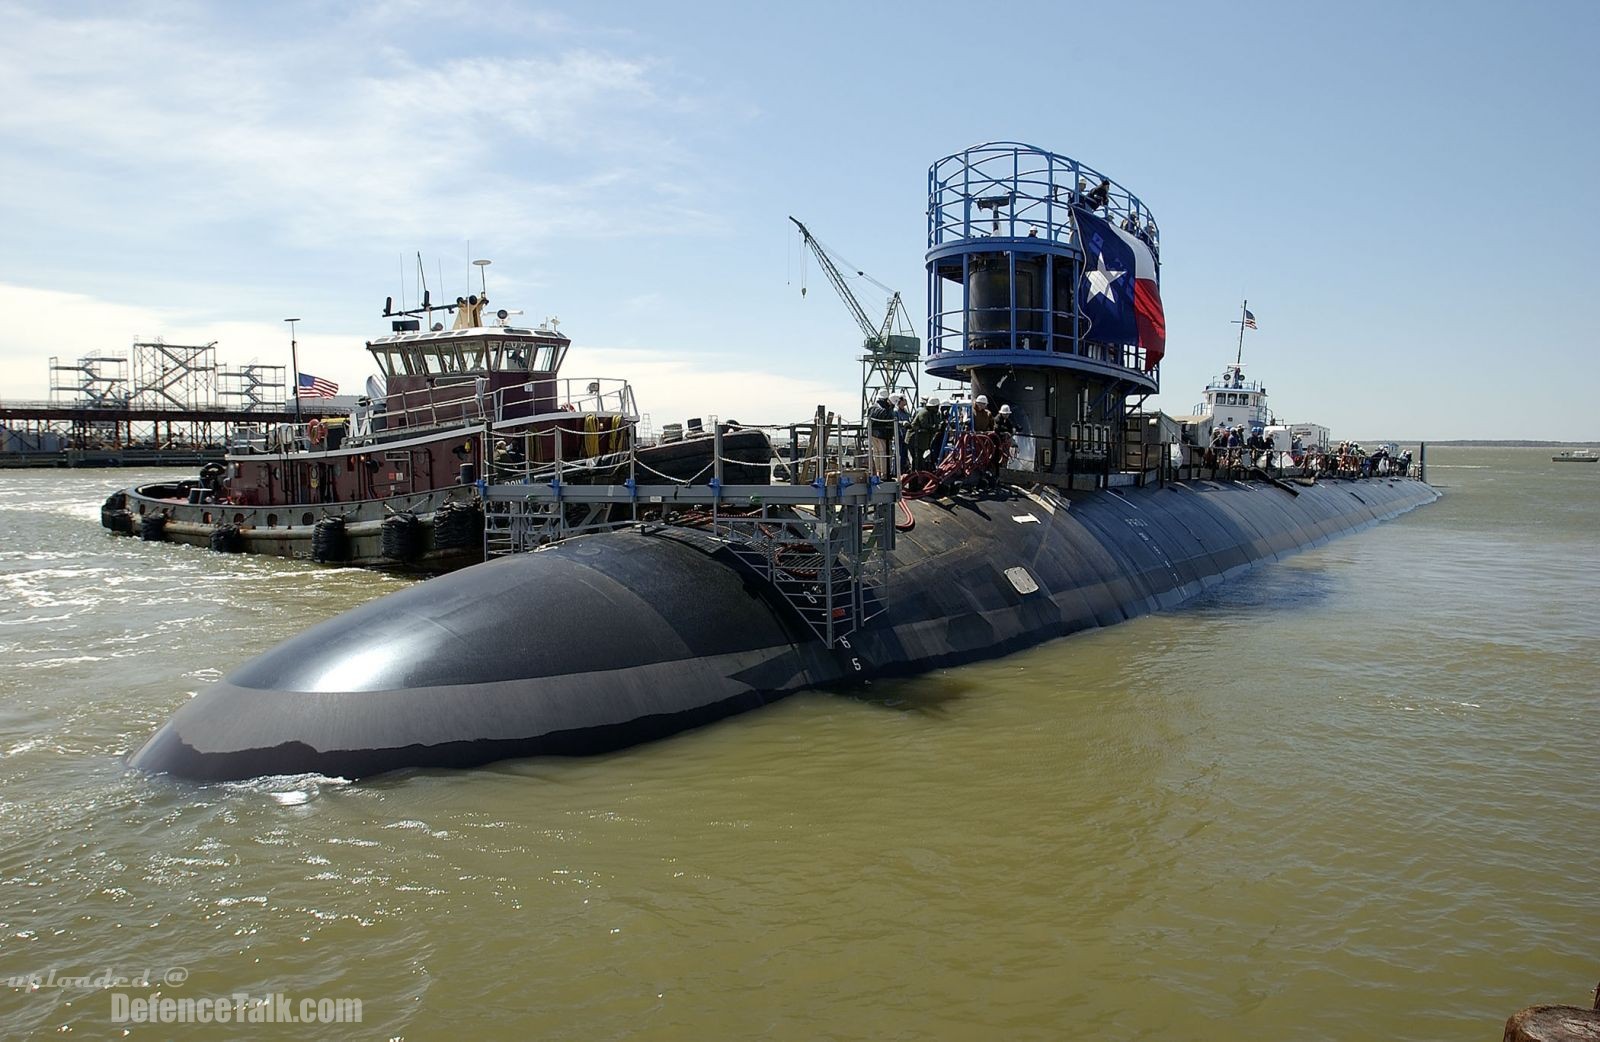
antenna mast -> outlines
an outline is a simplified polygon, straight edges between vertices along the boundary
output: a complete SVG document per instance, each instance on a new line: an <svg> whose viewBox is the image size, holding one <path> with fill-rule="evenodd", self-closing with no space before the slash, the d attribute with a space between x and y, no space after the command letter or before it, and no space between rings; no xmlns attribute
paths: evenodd
<svg viewBox="0 0 1600 1042"><path fill-rule="evenodd" d="M298 425L301 421L301 405L299 391L299 374L297 358L297 343L295 335L295 324L302 319L296 318L285 318L284 321L290 325L291 333L291 359L293 371L294 404L296 421Z"/></svg>
<svg viewBox="0 0 1600 1042"><path fill-rule="evenodd" d="M427 313L426 329L432 329L431 300L426 282L425 270L419 249L416 254L419 283L422 290L422 300Z"/></svg>
<svg viewBox="0 0 1600 1042"><path fill-rule="evenodd" d="M1236 367L1242 364L1242 354L1243 334L1247 325L1249 312L1247 306L1248 302L1246 298L1242 303L1241 308L1241 317L1237 322L1240 328L1239 333L1238 349L1236 356Z"/></svg>

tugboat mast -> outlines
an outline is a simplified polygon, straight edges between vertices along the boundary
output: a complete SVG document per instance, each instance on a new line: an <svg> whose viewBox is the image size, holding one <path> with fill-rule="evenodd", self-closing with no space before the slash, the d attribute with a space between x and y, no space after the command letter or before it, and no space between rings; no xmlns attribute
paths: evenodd
<svg viewBox="0 0 1600 1042"><path fill-rule="evenodd" d="M302 423L301 406L299 391L299 376L297 356L297 342L295 336L295 324L302 319L296 318L285 318L284 321L290 325L291 333L291 362L293 373L294 414L296 424Z"/></svg>
<svg viewBox="0 0 1600 1042"><path fill-rule="evenodd" d="M1233 323L1239 325L1239 338L1236 356L1236 366L1242 365L1242 354L1243 334L1246 328L1254 328L1254 321L1247 307L1248 302L1246 298L1241 305L1241 318Z"/></svg>

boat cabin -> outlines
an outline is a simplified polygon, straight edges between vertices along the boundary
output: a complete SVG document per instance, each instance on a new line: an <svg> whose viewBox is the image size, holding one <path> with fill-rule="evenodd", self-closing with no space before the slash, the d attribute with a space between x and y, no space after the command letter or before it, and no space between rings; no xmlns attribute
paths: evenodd
<svg viewBox="0 0 1600 1042"><path fill-rule="evenodd" d="M501 325L421 330L418 319L395 319L393 333L366 343L384 379L385 426L389 428L430 425L492 413L498 419L510 419L557 411L557 376L571 342L550 322L531 329Z"/></svg>
<svg viewBox="0 0 1600 1042"><path fill-rule="evenodd" d="M1207 385L1204 392L1204 401L1195 407L1195 414L1211 417L1214 426L1264 427L1272 423L1272 415L1268 407L1266 389L1259 382L1244 379L1242 364L1229 364L1220 377L1213 378Z"/></svg>
<svg viewBox="0 0 1600 1042"><path fill-rule="evenodd" d="M397 313L385 307L392 331L365 344L382 375L382 388L369 381L369 393L347 418L315 418L303 424L284 424L243 438L230 454L217 501L246 505L316 505L425 495L471 485L503 456L530 464L598 457L627 447L638 413L627 381L562 379L559 372L571 343L553 319L532 328L505 324L508 313L500 310L484 325L482 297L444 309L457 311L453 329L430 323L439 306Z"/></svg>

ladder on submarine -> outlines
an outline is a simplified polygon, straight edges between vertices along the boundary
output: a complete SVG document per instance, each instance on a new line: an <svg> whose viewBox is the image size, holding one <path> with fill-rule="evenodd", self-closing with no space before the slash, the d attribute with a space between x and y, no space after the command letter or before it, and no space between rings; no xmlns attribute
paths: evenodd
<svg viewBox="0 0 1600 1042"><path fill-rule="evenodd" d="M671 529L724 547L746 568L765 579L815 635L831 650L885 610L894 544L899 485L874 479L857 482L847 479L798 485L583 485L557 481L486 485L483 490L485 559L538 550L571 537L632 527L648 533Z"/></svg>

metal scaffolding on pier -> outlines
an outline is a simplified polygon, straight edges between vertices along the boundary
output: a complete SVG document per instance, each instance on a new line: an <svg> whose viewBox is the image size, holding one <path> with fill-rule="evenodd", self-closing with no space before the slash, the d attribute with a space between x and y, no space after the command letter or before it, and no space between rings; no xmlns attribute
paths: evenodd
<svg viewBox="0 0 1600 1042"><path fill-rule="evenodd" d="M286 367L252 362L234 368L217 362L215 341L197 345L168 344L159 338L135 342L128 352L112 351L71 359L51 356L49 363L48 402L7 401L0 406L0 425L37 453L54 444L73 451L112 452L131 448L220 450L229 428L240 423L293 421ZM320 401L305 408L323 414L330 403Z"/></svg>

